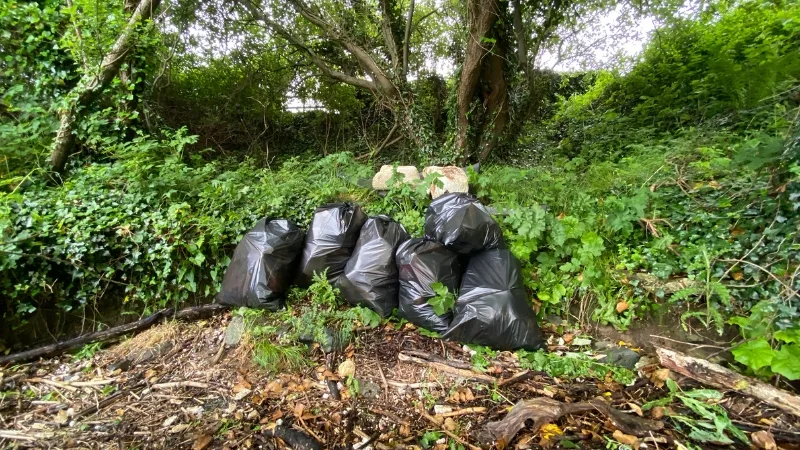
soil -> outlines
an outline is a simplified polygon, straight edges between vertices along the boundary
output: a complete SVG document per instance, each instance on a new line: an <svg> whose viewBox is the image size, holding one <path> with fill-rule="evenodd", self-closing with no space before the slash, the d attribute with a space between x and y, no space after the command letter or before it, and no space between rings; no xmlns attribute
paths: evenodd
<svg viewBox="0 0 800 450"><path fill-rule="evenodd" d="M627 387L606 379L562 380L522 369L513 353L500 351L483 373L471 368L469 347L424 336L408 325L396 330L395 324L357 331L349 348L326 355L317 346L311 350L312 364L291 373L273 374L252 364L250 346L246 338L235 348L224 348L224 331L232 316L227 312L208 320L189 323L167 322L82 360L72 354L0 370L0 447L109 449L180 448L199 450L208 448L249 449L316 448L295 440L299 436L325 449L479 448L488 446L479 439L487 424L503 419L518 401L545 397L569 404L601 398L613 408L633 416L663 420L664 428L639 439L620 432L609 419L597 412L563 416L537 431L526 425L506 448L606 448L611 438L617 443L633 437L630 445L642 448L671 448L688 441L674 421L639 410L644 403L667 395L662 381L653 375L660 367L652 363L639 367L639 380ZM747 432L768 430L783 448L797 448L800 432L795 419L757 401L728 392L721 404L739 427ZM354 362L356 383L341 380L336 369L347 360ZM552 350L564 350L558 336L551 336ZM690 380L677 380L683 389L698 387ZM676 404L668 411L684 414Z"/></svg>

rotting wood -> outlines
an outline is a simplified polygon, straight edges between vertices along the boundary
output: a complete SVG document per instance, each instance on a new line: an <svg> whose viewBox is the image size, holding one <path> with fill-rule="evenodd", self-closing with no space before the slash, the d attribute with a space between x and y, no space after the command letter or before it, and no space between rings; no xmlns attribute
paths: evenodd
<svg viewBox="0 0 800 450"><path fill-rule="evenodd" d="M227 309L227 307L217 304L208 304L195 307L186 308L176 311L170 308L159 311L141 320L100 331L87 334L71 339L9 355L0 357L0 366L20 363L44 357L54 356L90 343L110 341L130 333L142 331L158 323L161 319L194 320L212 315L217 312Z"/></svg>
<svg viewBox="0 0 800 450"><path fill-rule="evenodd" d="M495 383L497 379L493 377L470 370L453 367L449 365L437 362L429 361L416 357L410 356L402 352L398 354L398 360L405 362L413 362L421 365L425 365L435 369L440 372L452 376L463 378L474 381L491 384Z"/></svg>
<svg viewBox="0 0 800 450"><path fill-rule="evenodd" d="M796 416L800 417L800 397L757 380L741 375L712 362L702 359L696 358L671 350L657 347L656 351L662 366L683 375L715 388L733 390L755 398Z"/></svg>
<svg viewBox="0 0 800 450"><path fill-rule="evenodd" d="M607 417L616 428L625 433L640 437L644 437L663 428L663 422L646 419L626 414L611 407L602 400L596 400L574 403L565 403L552 399L543 397L530 400L523 400L517 403L503 419L487 424L478 435L479 441L486 445L495 445L500 449L505 448L525 425L526 421L530 419L534 421L532 430L536 431L544 425L553 422L566 415L598 411Z"/></svg>

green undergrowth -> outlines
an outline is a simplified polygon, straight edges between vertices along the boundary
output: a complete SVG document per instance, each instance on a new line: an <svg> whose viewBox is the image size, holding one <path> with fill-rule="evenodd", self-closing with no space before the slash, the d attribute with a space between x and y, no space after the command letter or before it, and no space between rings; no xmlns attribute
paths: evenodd
<svg viewBox="0 0 800 450"><path fill-rule="evenodd" d="M668 313L681 314L686 326L722 330L728 321L745 328L751 310L768 311L769 325L766 338L772 345L772 333L796 328L798 275L797 211L800 201L795 143L779 132L746 134L691 130L629 145L628 155L616 161L590 161L582 158L554 159L529 170L497 165L471 177L479 198L496 209L510 249L523 263L523 279L539 316L567 316L577 308L591 313L582 320L598 320L624 329L637 319ZM140 138L115 150L126 157L113 162L87 164L75 170L62 187L52 187L34 173L21 183L9 184L0 201L0 296L4 297L3 320L9 330L19 329L38 314L78 315L120 304L128 314L139 314L170 306L208 301L216 293L234 247L241 235L261 217L287 217L306 227L316 206L331 201L356 201L370 214L386 213L398 220L415 236L420 236L427 204L424 188L398 184L385 197L358 186L357 179L371 177L372 169L346 154L334 154L318 161L289 160L276 169L259 169L247 163L234 166L183 159L181 150L194 139L179 131L159 141ZM677 293L660 285L674 279L685 280ZM639 273L655 277L656 283L642 283Z"/></svg>
<svg viewBox="0 0 800 450"><path fill-rule="evenodd" d="M344 303L337 288L333 287L328 281L325 274L316 274L309 288L293 288L288 296L287 308L274 313L262 310L239 308L235 313L243 317L245 324L245 331L253 343L253 362L271 373L291 372L309 365L308 352L310 347L320 347L325 353L344 349L353 338L355 329L362 327L367 328L375 328L383 322L378 314L364 307L352 307Z"/></svg>
<svg viewBox="0 0 800 450"><path fill-rule="evenodd" d="M517 352L522 368L544 372L553 377L571 380L581 377L582 378L610 379L625 386L634 382L637 377L634 372L626 368L598 362L588 355L581 353L568 353L562 356L557 354L543 351L531 352L521 350Z"/></svg>

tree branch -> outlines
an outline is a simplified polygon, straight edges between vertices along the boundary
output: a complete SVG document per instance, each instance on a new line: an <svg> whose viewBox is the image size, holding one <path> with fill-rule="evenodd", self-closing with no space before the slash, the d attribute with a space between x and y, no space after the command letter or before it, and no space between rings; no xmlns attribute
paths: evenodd
<svg viewBox="0 0 800 450"><path fill-rule="evenodd" d="M410 0L410 4L407 16L404 38L403 45L403 58L402 77L405 78L407 74L408 66L408 58L410 41L411 31L413 21L413 17L415 6L415 0Z"/></svg>
<svg viewBox="0 0 800 450"><path fill-rule="evenodd" d="M399 64L399 59L396 42L391 27L392 23L392 19L388 9L387 0L379 0L382 15L381 26L383 37L396 74ZM414 1L412 0L412 6Z"/></svg>
<svg viewBox="0 0 800 450"><path fill-rule="evenodd" d="M398 92L395 85L378 65L367 51L355 43L353 40L339 32L332 24L328 22L306 5L300 0L287 0L297 8L299 14L318 27L325 34L330 38L338 42L355 57L361 67L377 84L381 92L388 97L394 97Z"/></svg>
<svg viewBox="0 0 800 450"><path fill-rule="evenodd" d="M284 38L290 43L306 52L314 65L318 67L323 74L333 79L358 88L376 92L378 91L378 86L375 82L345 74L332 68L298 37L281 25L269 17L249 1L245 0L243 3L253 16L267 25L272 30Z"/></svg>

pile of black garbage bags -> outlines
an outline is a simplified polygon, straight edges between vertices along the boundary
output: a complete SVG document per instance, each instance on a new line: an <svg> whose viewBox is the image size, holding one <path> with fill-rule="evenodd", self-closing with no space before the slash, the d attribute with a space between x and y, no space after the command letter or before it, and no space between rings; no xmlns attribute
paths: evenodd
<svg viewBox="0 0 800 450"><path fill-rule="evenodd" d="M283 219L262 219L242 239L235 251L217 299L220 304L277 310L282 307L283 296L291 284L308 286L316 273L326 272L329 282L337 286L348 303L367 307L386 318L397 308L399 316L420 327L439 333L446 339L489 346L501 350L523 349L534 350L544 347L543 338L523 284L520 263L505 246L500 227L481 203L469 194L452 193L441 196L432 202L426 213L423 238L412 238L401 224L384 215L367 217L358 205L347 203L333 203L317 207L310 228L305 234L291 221ZM436 295L431 285L437 282L458 294L453 310L438 316L428 301Z"/></svg>

